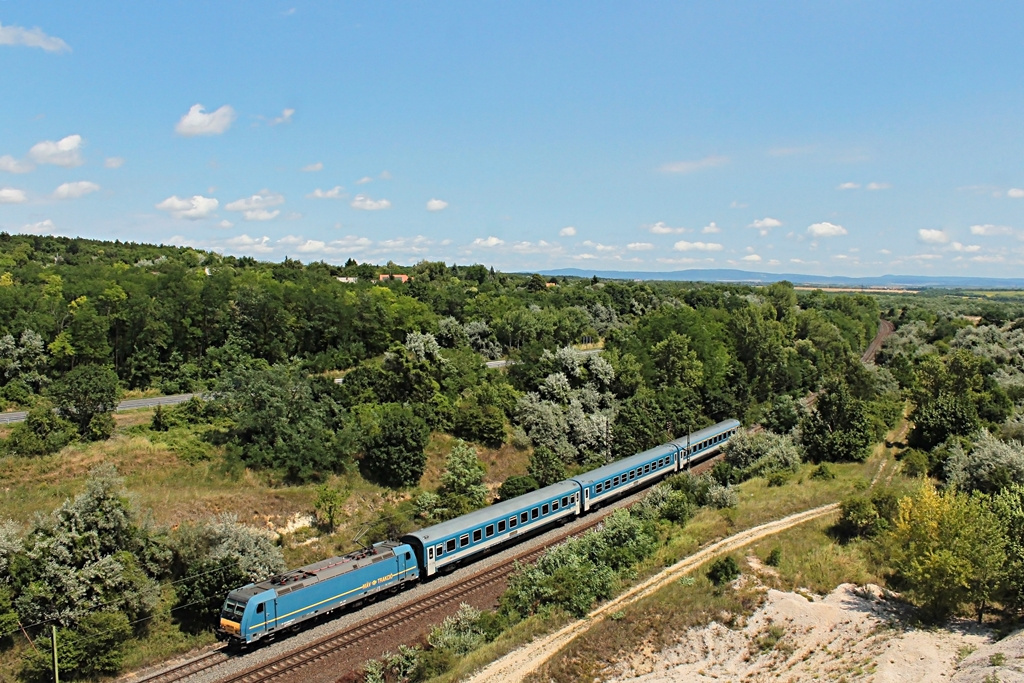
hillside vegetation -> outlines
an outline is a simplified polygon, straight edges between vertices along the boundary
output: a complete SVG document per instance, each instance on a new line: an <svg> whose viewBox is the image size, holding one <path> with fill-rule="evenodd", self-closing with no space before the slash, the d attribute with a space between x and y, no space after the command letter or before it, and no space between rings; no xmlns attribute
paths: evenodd
<svg viewBox="0 0 1024 683"><path fill-rule="evenodd" d="M33 638L57 623L68 642L69 680L118 670L208 639L217 605L228 588L285 566L353 548L350 539L365 526L364 540L382 539L560 479L727 417L764 422L780 433L792 432L812 460L861 459L903 410L899 387L887 371L864 369L857 357L877 328L879 306L872 296L796 292L786 282L766 287L564 280L494 272L486 267L424 262L411 267L260 262L179 248L0 234L0 396L8 408L29 409L29 419L6 430L0 472L3 487L0 598L3 667L30 679L43 674L19 630L18 620ZM732 484L748 477L792 471L792 444L770 440L718 470L708 502L729 505ZM181 406L110 416L122 395L185 392L203 395ZM807 416L796 399L823 388L818 411ZM485 367L495 357L514 361L505 370ZM84 663L98 651L107 652L95 669ZM122 530L107 534L112 514Z"/></svg>

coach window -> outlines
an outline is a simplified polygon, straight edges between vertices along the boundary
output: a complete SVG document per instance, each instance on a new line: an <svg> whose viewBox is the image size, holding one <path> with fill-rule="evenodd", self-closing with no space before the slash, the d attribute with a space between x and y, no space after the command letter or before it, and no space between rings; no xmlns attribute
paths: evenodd
<svg viewBox="0 0 1024 683"><path fill-rule="evenodd" d="M558 500L554 500L553 502L552 500L551 507L552 511L557 511L559 508L559 502Z"/></svg>
<svg viewBox="0 0 1024 683"><path fill-rule="evenodd" d="M636 475L636 471L634 470L630 470L628 474L629 474L629 478L630 480L634 479Z"/></svg>
<svg viewBox="0 0 1024 683"><path fill-rule="evenodd" d="M451 539L446 542L446 552L451 552L455 551L456 547L456 543L455 539Z"/></svg>
<svg viewBox="0 0 1024 683"><path fill-rule="evenodd" d="M514 528L517 526L518 522L518 518L516 516L512 516L514 517L509 518L509 524L510 528Z"/></svg>
<svg viewBox="0 0 1024 683"><path fill-rule="evenodd" d="M503 533L506 529L506 524L505 520L500 520L497 525L497 529L498 533Z"/></svg>
<svg viewBox="0 0 1024 683"><path fill-rule="evenodd" d="M539 516L539 510L538 508L534 508L530 511L530 515L531 519L537 519Z"/></svg>
<svg viewBox="0 0 1024 683"><path fill-rule="evenodd" d="M482 530L478 529L477 529L473 531L473 542L479 542L482 538Z"/></svg>
<svg viewBox="0 0 1024 683"><path fill-rule="evenodd" d="M595 493L600 494L603 490L603 484L601 483L597 483L595 487Z"/></svg>
<svg viewBox="0 0 1024 683"><path fill-rule="evenodd" d="M541 514L545 515L549 514L550 508L551 507L547 504L542 505Z"/></svg>
<svg viewBox="0 0 1024 683"><path fill-rule="evenodd" d="M612 483L613 486L618 486L619 482L619 477L617 476L613 478Z"/></svg>
<svg viewBox="0 0 1024 683"><path fill-rule="evenodd" d="M435 548L435 554L438 558L439 557L443 554L444 550L444 546L442 544L438 544Z"/></svg>
<svg viewBox="0 0 1024 683"><path fill-rule="evenodd" d="M561 503L562 507L566 507L569 503L569 497L563 497L561 501Z"/></svg>
<svg viewBox="0 0 1024 683"><path fill-rule="evenodd" d="M644 472L645 474L650 472L651 470L651 464L648 464L644 466Z"/></svg>
<svg viewBox="0 0 1024 683"><path fill-rule="evenodd" d="M464 534L466 535L462 535L459 539L459 547L466 547L469 543L469 534Z"/></svg>
<svg viewBox="0 0 1024 683"><path fill-rule="evenodd" d="M611 480L606 480L604 483L604 488L606 491L611 488L612 484Z"/></svg>
<svg viewBox="0 0 1024 683"><path fill-rule="evenodd" d="M494 525L492 524L487 526L485 529L485 536L490 537L494 535Z"/></svg>
<svg viewBox="0 0 1024 683"><path fill-rule="evenodd" d="M522 512L520 515L520 522L524 524L528 522L529 518L529 516L528 512Z"/></svg>

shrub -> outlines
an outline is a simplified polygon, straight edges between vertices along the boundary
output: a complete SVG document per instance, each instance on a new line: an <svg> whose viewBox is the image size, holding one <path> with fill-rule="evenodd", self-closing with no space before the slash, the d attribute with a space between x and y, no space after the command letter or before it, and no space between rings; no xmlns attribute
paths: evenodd
<svg viewBox="0 0 1024 683"><path fill-rule="evenodd" d="M738 494L734 488L730 486L724 486L716 482L712 482L707 490L706 499L706 504L717 509L729 508L738 505Z"/></svg>
<svg viewBox="0 0 1024 683"><path fill-rule="evenodd" d="M790 476L788 472L772 472L768 477L768 485L771 487L780 487L788 483Z"/></svg>
<svg viewBox="0 0 1024 683"><path fill-rule="evenodd" d="M80 621L75 630L59 628L57 632L57 646L62 680L79 680L114 675L120 672L125 652L132 630L127 616L119 612L104 611L87 613ZM47 683L53 680L51 665L51 650L48 633L37 638L36 647L27 651L20 676L27 683Z"/></svg>
<svg viewBox="0 0 1024 683"><path fill-rule="evenodd" d="M765 431L757 433L740 432L725 446L725 461L737 469L737 480L741 481L757 476L768 476L776 472L795 471L801 462L800 450L790 436Z"/></svg>
<svg viewBox="0 0 1024 683"><path fill-rule="evenodd" d="M770 552L765 561L768 566L777 567L781 564L782 556L781 548L775 546Z"/></svg>
<svg viewBox="0 0 1024 683"><path fill-rule="evenodd" d="M740 570L737 561L731 556L725 556L717 559L711 564L707 573L708 578L716 587L733 581L740 576Z"/></svg>
<svg viewBox="0 0 1024 683"><path fill-rule="evenodd" d="M828 462L823 462L813 470L810 476L815 479L826 480L832 480L836 478L836 475L833 467Z"/></svg>
<svg viewBox="0 0 1024 683"><path fill-rule="evenodd" d="M954 445L950 452L950 456L945 465L946 479L950 485L966 492L996 493L1016 482L1024 482L1024 445L1017 441L1003 442L984 431L968 454L960 444Z"/></svg>
<svg viewBox="0 0 1024 683"><path fill-rule="evenodd" d="M528 475L514 475L507 478L498 490L498 494L501 500L508 500L530 492L539 488L538 482L532 477Z"/></svg>
<svg viewBox="0 0 1024 683"><path fill-rule="evenodd" d="M55 453L78 438L78 433L75 425L55 412L52 405L47 401L40 401L29 411L25 420L14 426L5 445L8 452L14 455L27 456L39 456Z"/></svg>
<svg viewBox="0 0 1024 683"><path fill-rule="evenodd" d="M393 487L413 486L417 484L426 466L426 456L424 449L429 438L429 430L425 422L414 414L410 408L399 404L385 404L379 407L376 423L368 434L364 435L365 464L372 477L382 484Z"/></svg>
<svg viewBox="0 0 1024 683"><path fill-rule="evenodd" d="M924 452L917 449L909 449L902 455L902 460L903 470L906 475L912 477L922 477L928 474L930 467L930 463L928 455Z"/></svg>

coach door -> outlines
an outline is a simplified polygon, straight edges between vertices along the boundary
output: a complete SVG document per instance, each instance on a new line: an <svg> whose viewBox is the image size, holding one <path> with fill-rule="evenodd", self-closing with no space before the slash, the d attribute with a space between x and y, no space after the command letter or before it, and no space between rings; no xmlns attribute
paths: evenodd
<svg viewBox="0 0 1024 683"><path fill-rule="evenodd" d="M584 497L583 508L584 512L589 510L590 487L588 486L583 489L584 493Z"/></svg>
<svg viewBox="0 0 1024 683"><path fill-rule="evenodd" d="M435 573L436 560L435 557L435 547L439 551L442 546L439 544L436 546L430 546L425 549L426 555L426 572L429 577Z"/></svg>

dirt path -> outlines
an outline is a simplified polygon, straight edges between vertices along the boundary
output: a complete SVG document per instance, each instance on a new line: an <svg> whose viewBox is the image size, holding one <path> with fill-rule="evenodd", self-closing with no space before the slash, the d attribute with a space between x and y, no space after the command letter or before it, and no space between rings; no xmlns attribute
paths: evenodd
<svg viewBox="0 0 1024 683"><path fill-rule="evenodd" d="M719 554L733 551L751 543L838 510L838 504L831 504L799 513L746 530L715 543L675 564L632 588L618 597L594 610L584 618L569 624L558 631L530 643L493 662L470 679L471 683L482 683L491 681L514 682L521 681L579 635L610 614L653 593Z"/></svg>

